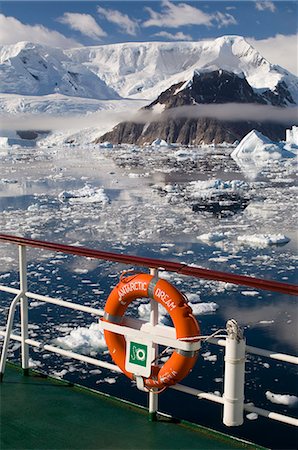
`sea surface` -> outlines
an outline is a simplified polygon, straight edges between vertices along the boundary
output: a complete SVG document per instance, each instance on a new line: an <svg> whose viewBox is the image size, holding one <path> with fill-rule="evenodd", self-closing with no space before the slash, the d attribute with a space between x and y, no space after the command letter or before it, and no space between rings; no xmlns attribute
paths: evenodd
<svg viewBox="0 0 298 450"><path fill-rule="evenodd" d="M297 282L297 199L296 164L291 160L263 162L261 166L250 161L235 161L230 157L231 149L211 147L199 148L152 148L122 147L110 149L65 147L45 149L11 149L0 152L0 229L3 233L121 253L173 260L192 265L292 283ZM233 318L242 326L248 345L291 354L297 354L297 306L293 297L234 285L187 277L160 271L160 276L166 278L186 295L199 313L197 317L203 336L225 327L226 320ZM111 289L116 285L125 266L114 263L31 249L28 253L28 283L31 291L95 307L103 307ZM221 425L221 406L169 390L159 396L159 410L274 448L297 448L295 429L260 417L255 420L246 419L243 427L229 429ZM91 327L98 320L90 315L32 301L30 305L30 337L49 343L61 338L60 345L110 360L100 332ZM246 400L260 407L297 417L297 405L273 404L265 393L298 395L295 366L249 354L246 364ZM31 366L81 384L146 405L147 397L123 376L34 349L30 350ZM223 393L222 349L205 342L193 371L183 383L208 392ZM16 246L0 244L0 284L18 286ZM11 295L0 293L0 325L3 330ZM146 301L140 299L126 313L140 318L146 311ZM19 359L19 343L13 342L8 356L13 360ZM170 318L163 313L160 318L164 324L170 325ZM19 332L18 311L14 331Z"/></svg>

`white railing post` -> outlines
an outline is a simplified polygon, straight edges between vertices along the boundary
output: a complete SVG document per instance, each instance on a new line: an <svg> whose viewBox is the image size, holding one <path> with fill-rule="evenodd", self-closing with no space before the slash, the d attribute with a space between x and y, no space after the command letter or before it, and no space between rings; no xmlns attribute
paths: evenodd
<svg viewBox="0 0 298 450"><path fill-rule="evenodd" d="M26 342L26 339L28 339L28 300L25 294L28 290L27 281L27 268L26 245L19 245L19 269L20 285L20 289L22 294L21 301L21 360L23 372L26 375L28 375L29 369L29 346Z"/></svg>
<svg viewBox="0 0 298 450"><path fill-rule="evenodd" d="M226 340L225 362L224 385L224 392L223 396L224 402L223 423L227 426L239 426L243 424L244 398L244 384L245 362L245 341L242 332L237 323L233 318L227 322L227 330L228 336Z"/></svg>
<svg viewBox="0 0 298 450"><path fill-rule="evenodd" d="M154 393L154 389L152 389L149 393L149 421L156 421L157 419L158 401L158 394ZM158 304L155 300L151 299L150 302L150 325L154 326L158 324ZM158 345L154 343L153 350L153 359L157 356L158 352ZM150 275L152 275L155 277L159 276L158 275L158 270L151 267L150 271Z"/></svg>
<svg viewBox="0 0 298 450"><path fill-rule="evenodd" d="M16 307L21 298L21 293L18 293L12 302L9 309L8 317L7 321L6 330L5 332L1 332L1 335L4 335L4 341L1 355L0 364L0 382L2 382L5 370L7 356L9 343L10 343L11 335L13 324L14 316Z"/></svg>

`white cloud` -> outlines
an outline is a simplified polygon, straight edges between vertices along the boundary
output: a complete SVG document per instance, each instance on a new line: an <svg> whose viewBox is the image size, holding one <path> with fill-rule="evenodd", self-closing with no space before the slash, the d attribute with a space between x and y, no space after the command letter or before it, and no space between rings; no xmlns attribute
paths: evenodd
<svg viewBox="0 0 298 450"><path fill-rule="evenodd" d="M156 33L155 32L154 36L165 38L170 40L183 41L190 41L192 40L192 36L185 34L182 32L178 32L175 34L170 33L165 31L160 31L162 32Z"/></svg>
<svg viewBox="0 0 298 450"><path fill-rule="evenodd" d="M98 7L97 10L99 14L103 16L106 20L115 24L119 26L119 28L127 34L132 35L136 35L138 30L139 26L136 20L130 18L128 15L124 14L117 10L107 9L102 7Z"/></svg>
<svg viewBox="0 0 298 450"><path fill-rule="evenodd" d="M160 27L167 27L176 28L183 25L204 25L211 26L212 16L203 12L203 11L192 6L188 4L183 3L175 4L167 0L162 1L163 10L160 14L149 7L144 8L150 14L150 18L142 24L145 27L155 26Z"/></svg>
<svg viewBox="0 0 298 450"><path fill-rule="evenodd" d="M57 19L60 23L68 25L72 29L78 31L83 34L93 39L99 39L107 35L104 30L100 27L92 16L88 14L72 13L66 12L63 16Z"/></svg>
<svg viewBox="0 0 298 450"><path fill-rule="evenodd" d="M273 14L276 10L276 7L272 1L256 1L255 6L257 10L262 11L268 10L272 12Z"/></svg>
<svg viewBox="0 0 298 450"><path fill-rule="evenodd" d="M292 73L298 76L298 63L297 50L298 34L290 35L284 35L278 34L275 36L260 40L256 40L255 38L247 38L247 41L254 47L270 62L274 64L277 64L284 68L288 70Z"/></svg>
<svg viewBox="0 0 298 450"><path fill-rule="evenodd" d="M77 47L81 45L77 41L68 38L56 31L47 28L39 24L33 25L28 25L21 22L17 19L13 17L4 16L3 14L0 14L0 45L13 44L22 41L28 41L54 47L66 48Z"/></svg>
<svg viewBox="0 0 298 450"><path fill-rule="evenodd" d="M227 13L216 12L214 15L214 19L218 22L218 27L220 28L226 26L232 25L236 25L237 23L236 19L231 14Z"/></svg>
<svg viewBox="0 0 298 450"><path fill-rule="evenodd" d="M150 14L150 18L142 24L145 27L152 27L150 26L162 27L177 28L184 25L198 25L213 26L216 22L219 27L237 23L235 18L230 14L217 12L213 14L209 14L195 7L185 3L174 4L167 0L162 1L162 12L157 12L148 6L144 9Z"/></svg>

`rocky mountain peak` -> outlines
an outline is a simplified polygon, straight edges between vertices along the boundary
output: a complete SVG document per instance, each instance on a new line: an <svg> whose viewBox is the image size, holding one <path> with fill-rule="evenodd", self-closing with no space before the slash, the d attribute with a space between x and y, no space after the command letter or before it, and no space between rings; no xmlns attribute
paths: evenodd
<svg viewBox="0 0 298 450"><path fill-rule="evenodd" d="M196 118L186 113L177 115L169 114L179 107L195 106L215 104L257 104L264 105L272 103L266 93L258 93L252 88L243 74L238 74L220 69L210 71L206 70L195 70L192 79L175 84L158 96L156 100L142 109L160 114L158 119L153 117L152 121L145 124L141 123L125 122L119 124L110 132L98 139L99 142L109 141L113 143L135 143L140 145L151 142L159 137L169 143L179 143L185 145L207 143L233 142L242 139L251 129L255 128L272 139L280 139L284 137L285 125L273 124L267 122L257 123L250 121L225 121L200 115ZM281 91L279 99L279 106L283 105L285 100Z"/></svg>

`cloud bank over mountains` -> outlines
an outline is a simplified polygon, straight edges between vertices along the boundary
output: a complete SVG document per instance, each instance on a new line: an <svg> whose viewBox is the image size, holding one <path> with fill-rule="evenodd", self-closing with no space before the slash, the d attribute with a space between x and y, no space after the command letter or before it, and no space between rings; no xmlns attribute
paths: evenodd
<svg viewBox="0 0 298 450"><path fill-rule="evenodd" d="M59 32L50 29L39 24L33 25L29 25L25 24L13 17L8 17L0 13L0 27L1 31L0 36L0 45L13 44L22 41L28 41L53 47L57 47L65 49L82 46L79 42L71 38L68 38Z"/></svg>

